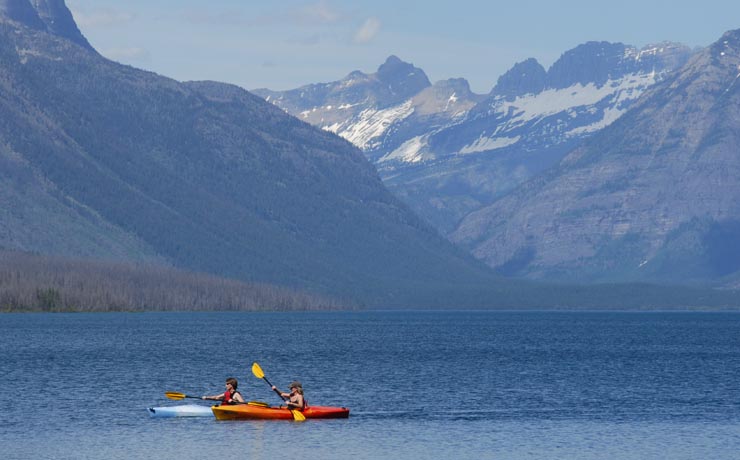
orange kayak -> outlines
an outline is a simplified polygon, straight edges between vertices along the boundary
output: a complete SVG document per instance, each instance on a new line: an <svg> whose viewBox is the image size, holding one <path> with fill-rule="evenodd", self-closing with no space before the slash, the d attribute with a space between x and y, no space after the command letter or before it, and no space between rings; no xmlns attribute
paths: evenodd
<svg viewBox="0 0 740 460"><path fill-rule="evenodd" d="M252 419L293 420L293 416L290 410L285 407L267 407L251 405L238 405L234 405L214 406L211 408L217 420ZM309 406L301 412L308 419L349 418L349 409L342 407L316 406Z"/></svg>

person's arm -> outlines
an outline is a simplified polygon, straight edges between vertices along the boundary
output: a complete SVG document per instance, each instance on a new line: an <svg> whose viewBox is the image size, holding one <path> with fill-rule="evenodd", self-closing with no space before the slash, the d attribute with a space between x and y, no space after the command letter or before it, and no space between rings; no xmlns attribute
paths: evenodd
<svg viewBox="0 0 740 460"><path fill-rule="evenodd" d="M223 393L221 393L221 394L209 396L202 396L201 399L204 400L215 400L222 401L223 399Z"/></svg>
<svg viewBox="0 0 740 460"><path fill-rule="evenodd" d="M290 393L284 393L280 391L277 387L273 385L272 388L272 390L278 392L281 397L284 398L288 398L290 397Z"/></svg>
<svg viewBox="0 0 740 460"><path fill-rule="evenodd" d="M245 401L239 392L235 392L232 398L232 401L235 402L240 403L244 403Z"/></svg>

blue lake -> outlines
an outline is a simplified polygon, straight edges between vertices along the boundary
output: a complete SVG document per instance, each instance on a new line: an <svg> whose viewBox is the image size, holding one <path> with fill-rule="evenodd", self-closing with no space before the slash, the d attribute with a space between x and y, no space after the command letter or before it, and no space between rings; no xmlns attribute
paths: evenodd
<svg viewBox="0 0 740 460"><path fill-rule="evenodd" d="M255 458L386 459L632 459L639 458L704 459L738 459L740 450L740 313L479 312L334 312L304 313L0 314L0 456L5 459ZM165 390L197 395L219 393L227 376L237 377L244 398L279 403L265 382L250 375L251 362L258 361L271 382L285 389L291 380L302 380L310 404L348 406L352 412L347 420L271 421L219 421L209 418L156 419L148 416L147 407L183 404L165 399Z"/></svg>

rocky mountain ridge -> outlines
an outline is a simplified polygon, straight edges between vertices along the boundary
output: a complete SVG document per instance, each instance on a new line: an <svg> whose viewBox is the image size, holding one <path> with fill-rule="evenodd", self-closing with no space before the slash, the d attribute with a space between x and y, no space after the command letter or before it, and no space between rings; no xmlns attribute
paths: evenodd
<svg viewBox="0 0 740 460"><path fill-rule="evenodd" d="M467 216L452 234L452 240L468 247L477 256L503 273L534 278L594 281L648 281L735 285L740 276L740 157L737 147L740 143L740 31L730 31L714 44L693 56L688 63L645 92L626 114L571 152L553 169L491 205Z"/></svg>
<svg viewBox="0 0 740 460"><path fill-rule="evenodd" d="M91 51L95 51L78 28L71 13L63 0L0 0L0 20L10 20L19 22L32 29L43 31L65 38Z"/></svg>
<svg viewBox="0 0 740 460"><path fill-rule="evenodd" d="M644 91L687 60L692 51L679 44L667 43L638 49L618 43L589 42L566 52L546 71L534 58L515 64L486 96L472 93L464 79L450 80L423 87L415 96L389 104L380 104L372 97L343 100L341 91L357 72L340 81L321 85L333 94L332 98L308 97L312 85L287 92L254 91L283 109L308 122L346 138L362 149L377 167L387 186L444 233L448 233L468 214L488 204L561 159L564 154L583 140L619 118ZM423 72L413 66L415 76Z"/></svg>

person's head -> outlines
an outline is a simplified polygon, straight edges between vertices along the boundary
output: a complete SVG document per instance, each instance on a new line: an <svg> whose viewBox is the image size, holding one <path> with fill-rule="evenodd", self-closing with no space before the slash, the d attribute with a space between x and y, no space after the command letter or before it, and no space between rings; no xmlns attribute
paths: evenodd
<svg viewBox="0 0 740 460"><path fill-rule="evenodd" d="M230 377L226 379L226 385L230 385L233 390L237 390L238 384L237 379L232 377Z"/></svg>
<svg viewBox="0 0 740 460"><path fill-rule="evenodd" d="M303 395L303 391L302 384L298 381L294 381L290 384L289 388L292 392L294 390L298 392L299 394Z"/></svg>

